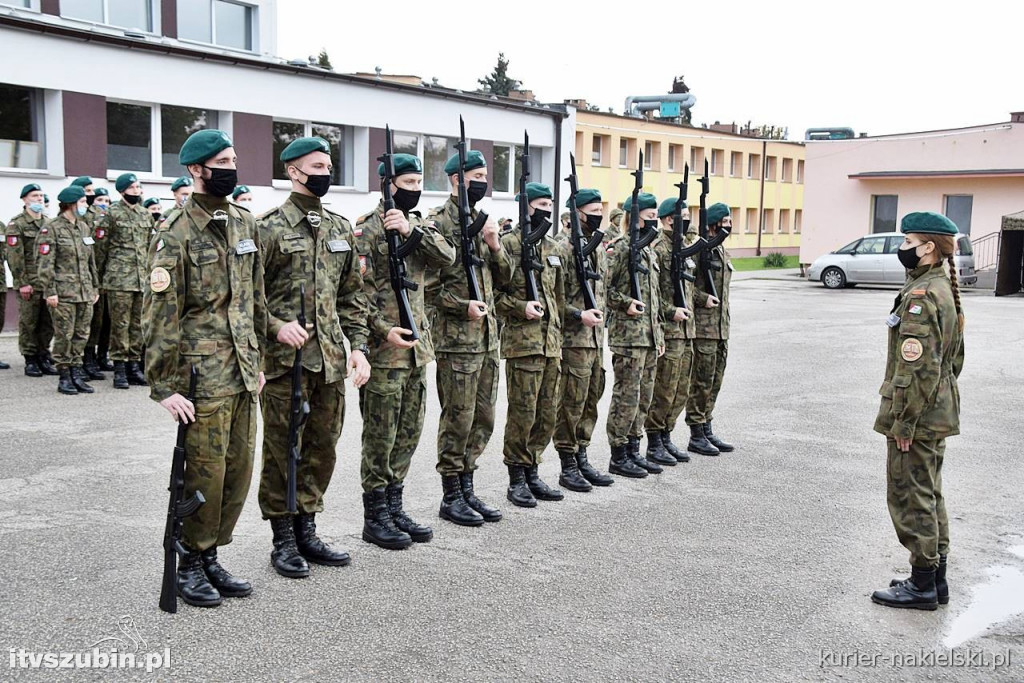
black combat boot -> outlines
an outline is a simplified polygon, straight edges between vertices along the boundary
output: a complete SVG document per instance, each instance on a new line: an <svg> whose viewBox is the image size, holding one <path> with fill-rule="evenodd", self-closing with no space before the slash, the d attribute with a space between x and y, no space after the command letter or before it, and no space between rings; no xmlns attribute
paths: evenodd
<svg viewBox="0 0 1024 683"><path fill-rule="evenodd" d="M176 579L177 593L187 604L199 607L214 607L222 604L222 597L218 590L212 585L204 571L200 552L188 552L179 560Z"/></svg>
<svg viewBox="0 0 1024 683"><path fill-rule="evenodd" d="M211 585L224 597L244 597L252 594L252 586L248 581L235 577L222 566L218 560L216 547L211 547L201 553L202 563L205 573Z"/></svg>
<svg viewBox="0 0 1024 683"><path fill-rule="evenodd" d="M947 555L939 555L939 563L936 569L935 580L937 598L940 605L944 605L949 603L949 590L946 578L947 560ZM909 579L893 579L890 584L891 587L900 586Z"/></svg>
<svg viewBox="0 0 1024 683"><path fill-rule="evenodd" d="M98 353L97 364L101 371L105 371L109 372L114 370L114 363L109 357L109 351L98 347Z"/></svg>
<svg viewBox="0 0 1024 683"><path fill-rule="evenodd" d="M129 385L136 386L148 386L148 384L143 373L139 362L135 361L132 361L127 364L126 373L126 377Z"/></svg>
<svg viewBox="0 0 1024 683"><path fill-rule="evenodd" d="M539 478L539 466L535 464L525 469L525 477L527 485L530 491L537 500L550 501L560 501L564 499L564 494L558 489L549 486Z"/></svg>
<svg viewBox="0 0 1024 683"><path fill-rule="evenodd" d="M583 477L590 483L595 486L609 486L614 483L614 479L606 474L600 472L589 463L586 446L580 446L576 454L576 459L579 470Z"/></svg>
<svg viewBox="0 0 1024 683"><path fill-rule="evenodd" d="M575 452L559 452L559 456L561 463L561 472L559 478L559 485L572 491L581 492L590 492L594 487L583 477L576 460Z"/></svg>
<svg viewBox="0 0 1024 683"><path fill-rule="evenodd" d="M706 437L703 424L690 425L690 430L691 434L687 449L688 451L707 456L718 456L720 452Z"/></svg>
<svg viewBox="0 0 1024 683"><path fill-rule="evenodd" d="M413 542L420 543L429 542L433 537L433 532L430 527L418 523L414 520L404 511L403 502L403 495L404 487L402 483L394 482L387 486L386 490L387 506L392 519L396 527L410 536Z"/></svg>
<svg viewBox="0 0 1024 683"><path fill-rule="evenodd" d="M661 465L674 467L677 463L676 459L665 451L662 441L662 434L659 430L658 432L647 432L647 442L646 459L651 462Z"/></svg>
<svg viewBox="0 0 1024 683"><path fill-rule="evenodd" d="M59 371L53 362L52 357L48 351L45 351L38 354L38 364L40 369L44 375L53 376L59 376Z"/></svg>
<svg viewBox="0 0 1024 683"><path fill-rule="evenodd" d="M711 421L709 421L703 425L704 434L710 443L721 452L732 452L736 449L733 445L723 441L714 434L712 430Z"/></svg>
<svg viewBox="0 0 1024 683"><path fill-rule="evenodd" d="M95 391L87 382L88 377L82 366L74 366L70 368L72 382L79 393L90 394L94 393Z"/></svg>
<svg viewBox="0 0 1024 683"><path fill-rule="evenodd" d="M648 476L648 472L633 462L629 455L629 443L618 446L612 446L609 467L609 472L621 476L632 478L644 478Z"/></svg>
<svg viewBox="0 0 1024 683"><path fill-rule="evenodd" d="M459 479L464 499L469 507L474 510L482 516L485 522L492 523L502 520L502 512L497 508L489 505L481 500L475 495L474 484L474 472L464 472L459 475Z"/></svg>
<svg viewBox="0 0 1024 683"><path fill-rule="evenodd" d="M460 480L460 475L456 474L442 475L443 498L439 510L439 517L459 525L472 527L481 526L485 520L481 514L469 506L464 496Z"/></svg>
<svg viewBox="0 0 1024 683"><path fill-rule="evenodd" d="M936 610L939 604L936 587L936 568L912 568L912 573L910 578L886 589L874 592L871 597L873 602L890 607L926 610Z"/></svg>
<svg viewBox="0 0 1024 683"><path fill-rule="evenodd" d="M101 371L96 361L94 351L92 347L87 347L84 353L84 361L83 366L87 375L90 380L101 381L105 379L105 375Z"/></svg>
<svg viewBox="0 0 1024 683"><path fill-rule="evenodd" d="M678 448L671 440L671 436L670 432L666 430L661 433L662 437L662 444L666 452L678 462L690 462L690 457L683 451Z"/></svg>
<svg viewBox="0 0 1024 683"><path fill-rule="evenodd" d="M73 382L70 368L63 368L59 371L58 392L67 395L76 395L80 392L78 390Z"/></svg>
<svg viewBox="0 0 1024 683"><path fill-rule="evenodd" d="M629 456L634 463L651 474L659 474L663 472L663 468L656 463L648 460L641 454L640 447L640 437L629 436L627 446Z"/></svg>
<svg viewBox="0 0 1024 683"><path fill-rule="evenodd" d="M382 548L392 550L400 550L408 548L413 542L409 534L396 528L389 512L384 488L380 488L363 493L364 513L364 526L361 538L366 542L374 544Z"/></svg>
<svg viewBox="0 0 1024 683"><path fill-rule="evenodd" d="M297 514L294 520L294 527L296 539L296 545L300 553L308 562L328 566L344 566L349 564L351 560L350 555L346 552L333 549L316 534L315 514Z"/></svg>
<svg viewBox="0 0 1024 683"><path fill-rule="evenodd" d="M38 359L34 356L28 355L24 355L25 367L24 374L29 377L34 377L36 378L44 376L38 364Z"/></svg>
<svg viewBox="0 0 1024 683"><path fill-rule="evenodd" d="M508 465L509 477L509 484L507 492L507 499L515 505L519 507L533 508L537 506L537 501L530 489L526 483L526 476L525 467L518 465Z"/></svg>
<svg viewBox="0 0 1024 683"><path fill-rule="evenodd" d="M0 370L3 370L10 369L11 366L7 363L2 361L0 361Z"/></svg>
<svg viewBox="0 0 1024 683"><path fill-rule="evenodd" d="M271 554L271 559L275 570L282 576L290 578L307 578L310 572L308 564L297 548L293 523L293 519L289 516L277 518L272 518L270 521L273 532L273 543L274 549Z"/></svg>
<svg viewBox="0 0 1024 683"><path fill-rule="evenodd" d="M125 362L117 361L114 365L113 387L116 389L129 389L129 383L126 374Z"/></svg>

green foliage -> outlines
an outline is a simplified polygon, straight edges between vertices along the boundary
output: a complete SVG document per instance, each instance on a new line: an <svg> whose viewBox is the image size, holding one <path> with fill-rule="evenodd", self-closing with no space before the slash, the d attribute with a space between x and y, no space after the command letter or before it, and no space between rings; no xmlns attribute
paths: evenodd
<svg viewBox="0 0 1024 683"><path fill-rule="evenodd" d="M484 87L485 92L500 96L508 96L510 91L520 89L521 85L520 81L513 79L508 76L508 67L509 61L505 58L504 53L499 53L497 63L493 71L489 75L482 79L478 79L478 83Z"/></svg>
<svg viewBox="0 0 1024 683"><path fill-rule="evenodd" d="M778 252L769 252L763 259L763 264L765 268L785 268L787 265L787 260L786 255Z"/></svg>
<svg viewBox="0 0 1024 683"><path fill-rule="evenodd" d="M329 56L326 49L322 49L319 54L316 61L317 65L328 69L333 70L333 65L331 64Z"/></svg>

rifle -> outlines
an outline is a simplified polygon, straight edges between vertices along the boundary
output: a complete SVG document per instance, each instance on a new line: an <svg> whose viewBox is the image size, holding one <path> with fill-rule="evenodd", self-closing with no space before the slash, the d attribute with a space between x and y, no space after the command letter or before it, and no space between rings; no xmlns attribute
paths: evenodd
<svg viewBox="0 0 1024 683"><path fill-rule="evenodd" d="M546 223L533 230L529 214L529 200L526 187L530 174L530 154L528 132L524 132L524 145L521 157L521 174L519 180L519 194L518 198L519 218L522 246L521 265L525 278L526 300L540 302L536 274L545 268L538 258L538 245L550 227Z"/></svg>
<svg viewBox="0 0 1024 683"><path fill-rule="evenodd" d="M688 273L686 266L687 260L692 256L702 251L707 242L705 238L699 236L695 243L689 247L685 247L685 236L690 224L689 218L684 222L682 215L682 211L685 206L688 189L688 182L689 168L687 163L684 167L684 177L682 182L674 185L679 189L679 195L673 213L673 229L670 271L673 285L673 302L675 307L686 309L685 298L686 281L695 282L695 276Z"/></svg>
<svg viewBox="0 0 1024 683"><path fill-rule="evenodd" d="M475 268L483 266L484 262L476 253L475 237L480 233L487 219L487 213L479 211L476 220L471 223L470 218L472 210L469 203L468 192L465 182L465 168L467 153L464 120L460 115L460 139L457 144L458 160L458 214L460 227L461 255L463 266L466 273L469 295L470 300L483 301Z"/></svg>
<svg viewBox="0 0 1024 683"><path fill-rule="evenodd" d="M721 270L723 266L720 261L712 258L713 250L723 243L731 232L720 225L715 238L708 239L708 233L706 197L709 192L709 176L708 161L705 157L704 164L704 176L700 179L701 187L699 218L699 236L706 240L699 258L699 269L703 272L705 281L705 289L709 295L719 299L717 288L714 281L713 270Z"/></svg>
<svg viewBox="0 0 1024 683"><path fill-rule="evenodd" d="M629 255L628 268L630 280L630 297L639 303L636 310L642 312L646 309L642 299L639 273L649 274L649 270L642 262L642 250L654 241L658 235L657 228L651 229L645 228L641 235L641 223L638 197L642 189L643 181L643 151L639 155L639 164L635 172L630 173L635 179L630 208L629 225Z"/></svg>
<svg viewBox="0 0 1024 683"><path fill-rule="evenodd" d="M288 512L293 514L297 513L297 466L301 458L299 448L299 432L309 417L310 411L309 402L302 399L302 346L295 351L292 371L290 417L288 441L288 451L286 501ZM300 302L297 323L305 330L306 326L305 303L305 283L301 283L300 288Z"/></svg>
<svg viewBox="0 0 1024 683"><path fill-rule="evenodd" d="M408 278L405 260L419 245L424 235L422 230L416 226L404 241L396 230L385 230L388 252L389 273L391 285L397 300L400 327L410 330L410 334L403 335L404 340L412 342L420 339L411 308L408 292L418 290L418 284ZM382 162L384 171L381 184L385 213L396 208L391 188L391 184L395 174L394 166L393 137L388 124L386 128L385 153L377 159Z"/></svg>
<svg viewBox="0 0 1024 683"><path fill-rule="evenodd" d="M601 280L600 275L590 268L589 257L602 243L605 233L599 229L594 232L589 241L585 240L580 223L576 201L578 190L578 182L574 154L570 152L570 160L571 174L566 178L570 187L570 193L568 201L568 207L570 219L570 241L572 246L576 273L582 292L585 310L592 310L598 308L595 296L589 280Z"/></svg>
<svg viewBox="0 0 1024 683"><path fill-rule="evenodd" d="M181 542L181 532L184 519L196 513L206 502L202 492L197 490L187 501L183 500L185 487L184 479L186 452L186 437L190 423L182 421L178 425L176 442L173 452L170 480L168 489L170 493L163 543L164 553L164 564L159 605L161 610L172 614L177 612L177 599L176 578L178 557L187 554ZM198 373L194 365L190 371L190 379L187 399L194 404L196 392Z"/></svg>

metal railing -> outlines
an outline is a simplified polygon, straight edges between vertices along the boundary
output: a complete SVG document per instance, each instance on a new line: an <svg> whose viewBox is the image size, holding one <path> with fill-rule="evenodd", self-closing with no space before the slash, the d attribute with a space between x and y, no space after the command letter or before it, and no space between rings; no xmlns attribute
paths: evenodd
<svg viewBox="0 0 1024 683"><path fill-rule="evenodd" d="M974 255L975 266L975 271L980 271L995 268L998 262L1000 236L1000 232L998 231L985 236L971 242Z"/></svg>

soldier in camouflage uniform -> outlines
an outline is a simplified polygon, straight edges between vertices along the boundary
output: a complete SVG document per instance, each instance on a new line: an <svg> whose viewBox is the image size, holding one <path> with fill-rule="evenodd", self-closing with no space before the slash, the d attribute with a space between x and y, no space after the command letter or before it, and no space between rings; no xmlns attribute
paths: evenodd
<svg viewBox="0 0 1024 683"><path fill-rule="evenodd" d="M949 548L949 526L942 486L942 469L946 437L960 434L958 378L964 363L963 328L964 323L955 260L957 226L946 217L929 211L907 214L900 224L906 238L898 253L901 264L909 270L907 283L902 288L887 322L889 326L887 364L880 392L882 399L874 429L887 437L887 504L899 541L910 553L911 577L892 581L889 588L873 593L872 601L891 607L933 610L950 600L946 573ZM948 278L944 270L943 260L949 268Z"/></svg>
<svg viewBox="0 0 1024 683"><path fill-rule="evenodd" d="M360 218L355 228L356 244L363 274L363 290L370 306L369 325L371 337L369 358L372 368L369 382L360 390L360 408L363 419L361 471L365 511L364 540L389 549L408 547L413 542L429 542L433 535L432 529L413 520L403 509L404 482L421 435L424 420L427 386L427 366L435 357L424 306L424 286L427 272L452 266L455 260L455 250L442 236L434 224L426 222L415 208L422 190L423 168L421 160L413 155L397 154L393 156L394 176L390 181L395 207L386 212L383 198L374 211ZM391 285L388 245L386 235L387 230L397 231L403 241L417 233L418 247L404 259L408 280L419 286L406 292L420 338L415 343L404 338L412 331L399 326L400 316L396 297ZM383 180L384 167L382 163L377 171Z"/></svg>
<svg viewBox="0 0 1024 683"><path fill-rule="evenodd" d="M280 575L294 579L309 576L308 562L330 566L349 565L349 553L331 548L316 535L315 515L324 509L323 497L330 483L337 459L336 448L344 424L346 374L352 371L354 385L361 388L369 378L367 308L351 224L344 217L325 210L320 200L330 188L333 170L329 143L321 137L302 137L289 144L279 156L292 183L292 192L283 205L261 216L257 222L262 243L268 308L268 339L265 368L267 383L261 404L264 426L259 502L264 519L269 519L273 533L272 565ZM297 470L296 497L297 515L287 509L287 473L293 366L296 348L302 348L302 394L312 411L299 432L300 459ZM298 323L300 288L305 284L306 329ZM345 338L350 342L351 354L346 355Z"/></svg>
<svg viewBox="0 0 1024 683"><path fill-rule="evenodd" d="M585 309L582 286L574 270L572 244L567 238L565 248L569 271L565 277L565 310L563 330L561 374L563 383L558 404L558 415L553 440L562 464L562 473L559 480L560 485L575 491L586 492L590 485L608 486L615 482L613 478L600 472L589 463L587 452L598 417L597 408L605 388L605 369L603 363L605 290L607 279L607 253L600 245L589 257L589 267L602 278L590 281L596 304L594 309ZM600 229L603 218L603 208L601 194L595 189L579 189L576 202L584 240L588 240Z"/></svg>
<svg viewBox="0 0 1024 683"><path fill-rule="evenodd" d="M149 212L152 218L154 227L159 224L159 223L162 218L162 208L159 197L151 197L144 200L143 204L143 208ZM248 209L248 204L244 206Z"/></svg>
<svg viewBox="0 0 1024 683"><path fill-rule="evenodd" d="M183 176L175 180L172 184L170 188L175 201L174 208L179 208L183 206L185 202L193 191L193 182L191 177Z"/></svg>
<svg viewBox="0 0 1024 683"><path fill-rule="evenodd" d="M115 368L109 357L111 322L105 293L101 290L99 299L94 306L89 339L87 343L85 355L85 368L90 377L102 371L111 371ZM101 283L104 277L107 250L106 229L102 220L110 207L109 190L102 188L95 188L90 207L86 217L92 226L94 242L93 250ZM90 360L95 372L90 371Z"/></svg>
<svg viewBox="0 0 1024 683"><path fill-rule="evenodd" d="M134 173L124 173L117 178L115 188L121 195L121 201L115 203L97 225L105 230L105 262L102 283L107 299L112 324L111 355L114 362L113 388L127 389L129 385L146 386L146 381L140 365L143 351L141 327L142 296L146 284L147 252L154 226L151 214L142 205L142 187Z"/></svg>
<svg viewBox="0 0 1024 683"><path fill-rule="evenodd" d="M230 542L250 486L257 425L257 398L264 382L261 359L267 319L260 237L253 216L225 200L237 182L236 159L230 138L220 130L203 130L190 135L179 152L179 160L195 179L196 191L183 208L171 211L154 238L148 255L151 267L144 297L146 369L152 399L159 402L178 421L193 422L186 435L185 499L200 490L207 501L196 513L184 520L181 541L187 554L178 562L177 593L191 606L217 606L224 597L240 597L251 594L251 583L231 575L218 561L217 548ZM185 398L192 366L199 372L195 404Z"/></svg>
<svg viewBox="0 0 1024 683"><path fill-rule="evenodd" d="M427 220L434 222L447 242L456 247L456 261L439 272L428 284L427 299L435 308L432 337L437 355L437 379L441 413L438 435L438 471L441 475L444 494L439 511L440 517L461 525L475 526L501 520L501 512L475 496L473 480L476 463L492 434L498 386L498 325L494 310L494 276L501 282L510 278L512 263L509 254L502 247L496 222L490 216L474 239L476 254L485 264L476 268L482 301L470 300L466 273L461 262L462 245L458 203L458 154L449 159L444 169L450 180L452 194L444 205L431 211ZM464 173L471 210L470 222L475 221L480 213L473 206L487 193L487 167L483 156L478 150L468 150Z"/></svg>
<svg viewBox="0 0 1024 683"><path fill-rule="evenodd" d="M723 243L709 253L705 252L699 260L694 293L695 320L694 357L685 419L690 428L689 452L712 456L735 450L734 446L722 440L713 432L711 424L714 409L721 387L727 360L730 323L729 294L733 266ZM729 206L717 202L707 209L708 237L714 237L719 227L731 229L732 224ZM705 269L709 268L719 297L707 293Z"/></svg>
<svg viewBox="0 0 1024 683"><path fill-rule="evenodd" d="M6 256L19 297L19 350L25 360L25 375L31 377L56 376L58 372L51 359L49 350L53 335L51 316L38 282L36 262L38 252L36 242L40 233L45 233L44 194L39 184L31 183L23 187L20 195L24 205L24 210L9 221L5 230L7 247Z"/></svg>
<svg viewBox="0 0 1024 683"><path fill-rule="evenodd" d="M82 360L92 315L92 306L98 298L99 279L96 270L92 246L94 242L90 228L84 218L88 208L85 192L81 187L71 186L61 191L58 197L60 214L47 222L45 232L40 232L38 242L38 282L52 314L54 326L54 356L59 372L58 392L71 395L94 392L82 367Z"/></svg>
<svg viewBox="0 0 1024 683"><path fill-rule="evenodd" d="M608 227L605 233L605 244L609 244L620 237L623 233L622 224L624 214L622 208L617 206L610 211Z"/></svg>
<svg viewBox="0 0 1024 683"><path fill-rule="evenodd" d="M658 212L662 231L660 237L652 246L659 264L660 299L662 303L662 327L665 337L666 351L658 361L658 365L654 396L645 426L648 438L647 460L668 466L691 459L671 441L671 433L684 409L688 397L693 355L692 339L695 335L695 321L692 314L694 289L691 282L685 283L685 307L675 307L671 268L673 244L674 214L677 198L668 198L660 204ZM685 230L684 246L691 246L698 238L698 227L689 223L689 210L683 207L682 213ZM691 273L696 266L692 259L687 259L687 272Z"/></svg>
<svg viewBox="0 0 1024 683"><path fill-rule="evenodd" d="M649 272L639 274L641 301L631 297L629 269L629 237L627 233L608 245L610 254L607 291L608 340L613 356L614 385L607 423L608 440L611 447L610 473L639 479L662 471L661 467L641 455L639 446L653 395L658 359L664 352L664 338L662 328L658 262L650 247L642 249L641 263ZM657 200L651 193L639 193L638 200L640 223L626 226L630 231L657 227ZM630 196L623 208L628 221L632 200Z"/></svg>
<svg viewBox="0 0 1024 683"><path fill-rule="evenodd" d="M4 236L0 241L0 332L2 332L5 321L6 297L7 293L6 272L5 266L6 262L6 226L0 220L0 236ZM0 361L0 370L10 369L10 365L6 362Z"/></svg>
<svg viewBox="0 0 1024 683"><path fill-rule="evenodd" d="M79 187L85 192L88 208L85 214L80 220L87 230L93 241L91 248L96 265L98 275L102 281L102 272L100 265L102 258L100 250L104 241L96 239L95 226L96 220L104 215L95 206L96 193L92 178L88 176L81 176L72 181L71 185ZM96 360L95 349L102 325L102 316L103 296L93 306L89 330L89 337L85 346L83 362L83 369L89 379L98 381L106 379Z"/></svg>
<svg viewBox="0 0 1024 683"><path fill-rule="evenodd" d="M496 312L506 321L501 336L501 356L505 359L508 413L504 438L504 460L509 472L508 500L518 507L536 507L537 499L551 501L563 500L564 494L541 480L538 472L542 454L554 434L560 383L560 366L565 293L565 258L563 245L549 235L553 205L551 188L543 183L526 183L526 197L516 196L516 201L528 201L529 225L521 226L502 237L502 249L511 256L513 268L510 277L499 279L495 300ZM523 230L532 231L547 228L534 252L542 270L535 272L538 299L528 300L526 290L526 273L523 267Z"/></svg>

